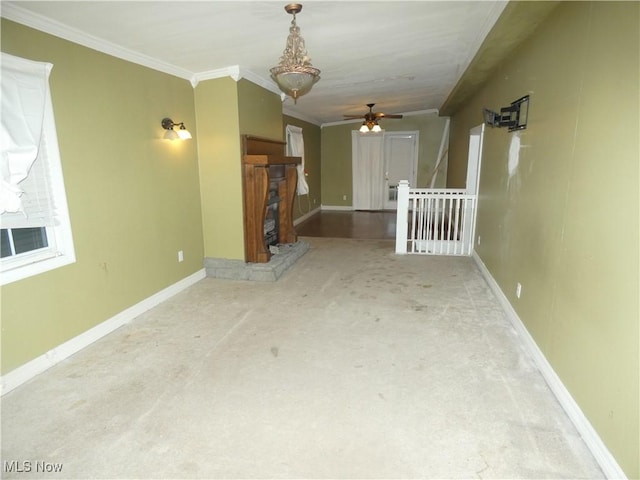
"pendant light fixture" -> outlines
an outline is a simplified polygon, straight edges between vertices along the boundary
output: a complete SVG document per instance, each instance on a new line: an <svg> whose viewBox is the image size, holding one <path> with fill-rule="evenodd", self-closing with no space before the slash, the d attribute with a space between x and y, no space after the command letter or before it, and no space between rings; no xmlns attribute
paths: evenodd
<svg viewBox="0 0 640 480"><path fill-rule="evenodd" d="M285 94L293 98L296 104L299 97L309 92L314 84L319 80L320 71L312 66L306 50L304 40L300 33L300 29L296 23L296 14L302 10L302 4L292 3L284 7L287 12L293 16L285 49L278 65L270 69L271 76Z"/></svg>

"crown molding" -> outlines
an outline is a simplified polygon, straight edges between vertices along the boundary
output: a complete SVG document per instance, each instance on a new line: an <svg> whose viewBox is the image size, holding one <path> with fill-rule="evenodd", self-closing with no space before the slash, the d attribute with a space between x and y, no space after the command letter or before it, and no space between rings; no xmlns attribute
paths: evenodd
<svg viewBox="0 0 640 480"><path fill-rule="evenodd" d="M229 76L230 77L237 82L243 78L267 90L277 94L284 100L285 95L280 90L274 82L266 79L246 68L238 65L196 73L191 78L191 82L194 87L201 81L220 78Z"/></svg>
<svg viewBox="0 0 640 480"><path fill-rule="evenodd" d="M1 12L1 16L7 19L52 35L124 60L184 79L191 80L194 73L176 66L133 51L122 47L118 45L93 36L22 8L12 3L3 3Z"/></svg>
<svg viewBox="0 0 640 480"><path fill-rule="evenodd" d="M237 82L241 78L240 73L240 67L237 65L201 72L193 74L191 78L191 82L194 88L197 86L200 81L208 80L226 77L230 77Z"/></svg>
<svg viewBox="0 0 640 480"><path fill-rule="evenodd" d="M269 79L266 79L246 68L240 66L240 78L244 78L262 87L271 92L279 95L283 102L286 96L279 88L276 83Z"/></svg>
<svg viewBox="0 0 640 480"><path fill-rule="evenodd" d="M404 112L401 114L404 116L425 115L439 115L439 109L435 109L418 110L420 111Z"/></svg>

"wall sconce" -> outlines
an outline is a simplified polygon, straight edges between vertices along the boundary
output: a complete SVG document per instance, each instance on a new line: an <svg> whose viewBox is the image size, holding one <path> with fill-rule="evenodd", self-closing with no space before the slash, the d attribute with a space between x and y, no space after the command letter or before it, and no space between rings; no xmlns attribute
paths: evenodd
<svg viewBox="0 0 640 480"><path fill-rule="evenodd" d="M508 131L512 131L526 129L528 117L529 95L527 95L513 102L512 102L510 106L501 108L499 113L483 108L483 117L485 122L492 127L508 127Z"/></svg>
<svg viewBox="0 0 640 480"><path fill-rule="evenodd" d="M164 118L161 123L162 127L167 130L166 131L163 138L169 140L173 140L178 139L185 140L193 138L190 133L185 127L183 122L174 123L170 118ZM172 128L177 125L179 128L177 132Z"/></svg>

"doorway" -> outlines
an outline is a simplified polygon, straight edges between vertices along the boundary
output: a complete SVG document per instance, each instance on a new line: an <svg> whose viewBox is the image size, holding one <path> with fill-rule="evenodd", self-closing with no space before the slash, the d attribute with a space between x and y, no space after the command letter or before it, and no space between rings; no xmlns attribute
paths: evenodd
<svg viewBox="0 0 640 480"><path fill-rule="evenodd" d="M469 135L469 144L466 185L466 194L475 196L473 211L466 212L463 228L463 243L468 246L470 252L475 248L475 235L478 206L478 197L482 156L483 138L485 125L484 123L471 129Z"/></svg>
<svg viewBox="0 0 640 480"><path fill-rule="evenodd" d="M410 185L414 186L417 173L418 153L418 131L405 132L384 132L377 134L369 133L363 134L358 131L352 131L352 139L353 209L358 210L379 210L386 209L395 210L397 206L397 186L400 180L409 180Z"/></svg>
<svg viewBox="0 0 640 480"><path fill-rule="evenodd" d="M391 132L385 133L384 140L384 162L385 166L384 187L384 209L389 210L397 210L397 191L398 185L401 180L408 180L410 187L415 187L416 183L418 156L418 132Z"/></svg>
<svg viewBox="0 0 640 480"><path fill-rule="evenodd" d="M477 195L479 190L480 174L484 128L484 123L471 129L470 128L468 159L466 183L465 187L468 194Z"/></svg>

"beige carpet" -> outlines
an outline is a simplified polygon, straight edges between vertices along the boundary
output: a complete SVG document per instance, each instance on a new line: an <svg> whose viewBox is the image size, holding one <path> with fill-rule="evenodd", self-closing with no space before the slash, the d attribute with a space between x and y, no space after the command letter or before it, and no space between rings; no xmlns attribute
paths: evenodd
<svg viewBox="0 0 640 480"><path fill-rule="evenodd" d="M551 479L602 478L602 473L526 353L471 258L394 256L393 241L306 238L312 248L276 283L206 279L2 398L2 459L5 478L522 478ZM6 461L32 462L31 473L6 473ZM62 473L36 473L36 462L62 463Z"/></svg>

